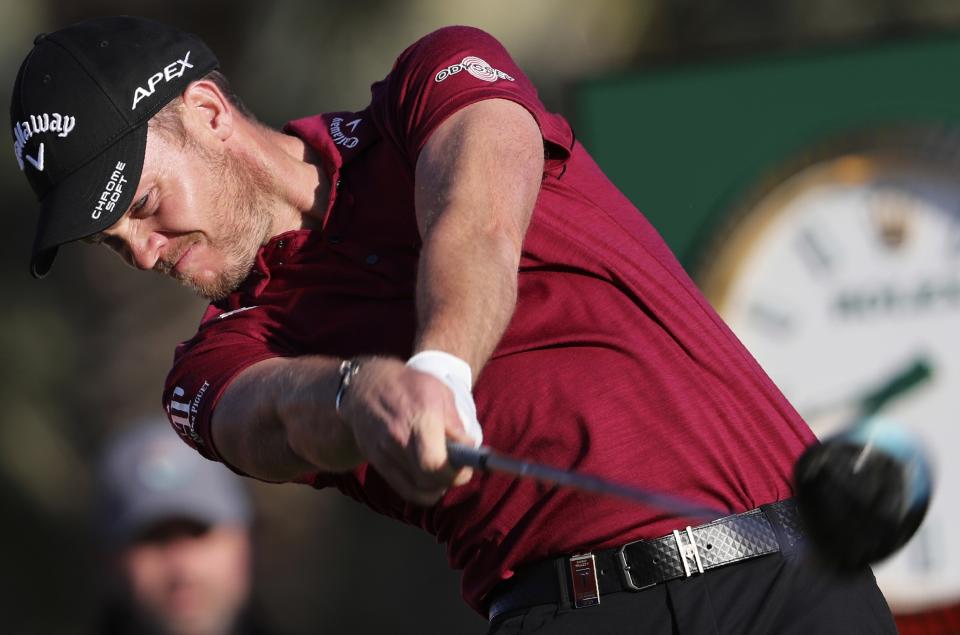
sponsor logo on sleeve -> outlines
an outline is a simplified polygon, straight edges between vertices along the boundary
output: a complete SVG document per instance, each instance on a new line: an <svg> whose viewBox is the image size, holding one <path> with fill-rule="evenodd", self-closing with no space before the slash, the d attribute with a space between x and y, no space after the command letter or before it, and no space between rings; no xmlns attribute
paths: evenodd
<svg viewBox="0 0 960 635"><path fill-rule="evenodd" d="M142 99L152 96L161 81L165 83L182 76L187 68L193 68L193 64L189 63L189 58L191 51L187 51L186 55L181 59L175 60L149 77L146 81L144 86L138 86L134 93L131 110L135 110Z"/></svg>
<svg viewBox="0 0 960 635"><path fill-rule="evenodd" d="M38 171L44 171L44 141L39 144L36 157L25 154L25 147L28 141L34 136L42 134L56 133L58 138L67 138L76 126L76 120L74 116L58 113L43 113L35 115L30 115L27 119L13 124L14 150L21 171L25 170L25 162L30 164Z"/></svg>
<svg viewBox="0 0 960 635"><path fill-rule="evenodd" d="M440 70L435 76L435 82L442 82L448 78L463 71L467 71L472 76L478 79L489 82L495 82L499 79L510 81L515 81L513 77L502 71L494 68L484 60L475 56L466 56L460 63L451 65Z"/></svg>
<svg viewBox="0 0 960 635"><path fill-rule="evenodd" d="M180 436L198 446L205 446L204 442L195 428L197 415L205 393L209 387L209 382L205 381L192 399L188 398L185 390L181 386L176 386L167 405L167 414L173 427Z"/></svg>
<svg viewBox="0 0 960 635"><path fill-rule="evenodd" d="M330 134L336 144L348 148L354 148L359 142L358 136L350 136L342 130L344 128L349 128L349 134L355 134L357 128L362 121L361 117L345 123L343 117L334 117L330 124Z"/></svg>

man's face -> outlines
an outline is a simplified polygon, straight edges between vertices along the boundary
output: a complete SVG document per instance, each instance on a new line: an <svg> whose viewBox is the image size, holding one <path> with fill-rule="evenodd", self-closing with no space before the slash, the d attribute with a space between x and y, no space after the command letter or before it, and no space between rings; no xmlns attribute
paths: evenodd
<svg viewBox="0 0 960 635"><path fill-rule="evenodd" d="M116 224L92 238L92 242L102 242L123 257L126 262L140 269L151 269L174 278L204 297L215 300L225 297L238 286L250 271L259 247L269 239L271 228L272 183L257 167L235 156L225 148L209 148L193 142L188 136L179 140L170 133L159 133L151 128L148 134L145 162L133 205Z"/></svg>
<svg viewBox="0 0 960 635"><path fill-rule="evenodd" d="M250 548L248 532L244 528L229 526L203 527L189 521L169 521L155 526L123 551L121 565L136 612L146 623L168 635L221 635L229 631L246 602L250 591Z"/></svg>

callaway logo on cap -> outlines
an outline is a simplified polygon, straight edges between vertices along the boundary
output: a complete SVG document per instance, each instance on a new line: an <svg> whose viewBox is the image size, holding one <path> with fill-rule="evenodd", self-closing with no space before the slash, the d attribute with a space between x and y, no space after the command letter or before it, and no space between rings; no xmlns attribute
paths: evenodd
<svg viewBox="0 0 960 635"><path fill-rule="evenodd" d="M217 68L218 60L198 37L150 20L130 17L113 17L88 20L36 38L32 49L20 68L13 91L10 120L14 154L42 206L31 261L31 273L41 278L49 271L59 245L97 233L113 225L129 207L140 178L145 152L148 120L193 82Z"/></svg>

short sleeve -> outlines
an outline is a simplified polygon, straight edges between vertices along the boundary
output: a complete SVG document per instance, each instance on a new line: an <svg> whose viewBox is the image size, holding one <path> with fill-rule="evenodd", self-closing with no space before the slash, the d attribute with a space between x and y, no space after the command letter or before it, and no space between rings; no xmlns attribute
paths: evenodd
<svg viewBox="0 0 960 635"><path fill-rule="evenodd" d="M254 316L230 315L209 311L194 338L177 346L172 368L167 377L163 395L163 405L172 426L181 438L208 459L222 461L212 441L211 424L214 408L228 385L243 370L259 361L274 357L283 356L284 352L271 345L268 338L258 336L257 330L249 327L250 322L255 322Z"/></svg>
<svg viewBox="0 0 960 635"><path fill-rule="evenodd" d="M482 100L499 98L513 101L525 107L537 121L544 139L548 170L562 164L568 157L574 142L573 131L561 116L548 112L540 100L534 87L500 43L490 35L476 28L457 26L443 28L424 37L402 53L387 78L374 86L374 103L384 110L383 119L411 162L415 163L420 151L432 132L450 115L468 105Z"/></svg>

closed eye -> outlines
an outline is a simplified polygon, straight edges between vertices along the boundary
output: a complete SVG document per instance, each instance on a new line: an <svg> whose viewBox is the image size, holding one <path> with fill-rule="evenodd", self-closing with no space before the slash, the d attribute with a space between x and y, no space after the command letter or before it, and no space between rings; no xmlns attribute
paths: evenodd
<svg viewBox="0 0 960 635"><path fill-rule="evenodd" d="M149 199L149 194L146 194L133 204L128 212L132 215L135 215L145 208Z"/></svg>
<svg viewBox="0 0 960 635"><path fill-rule="evenodd" d="M104 244L116 251L120 251L120 247L123 242L112 238L102 231L82 239L86 243L95 245ZM148 192L131 205L124 214L123 217L143 218L148 215L144 212L149 201L150 195Z"/></svg>

